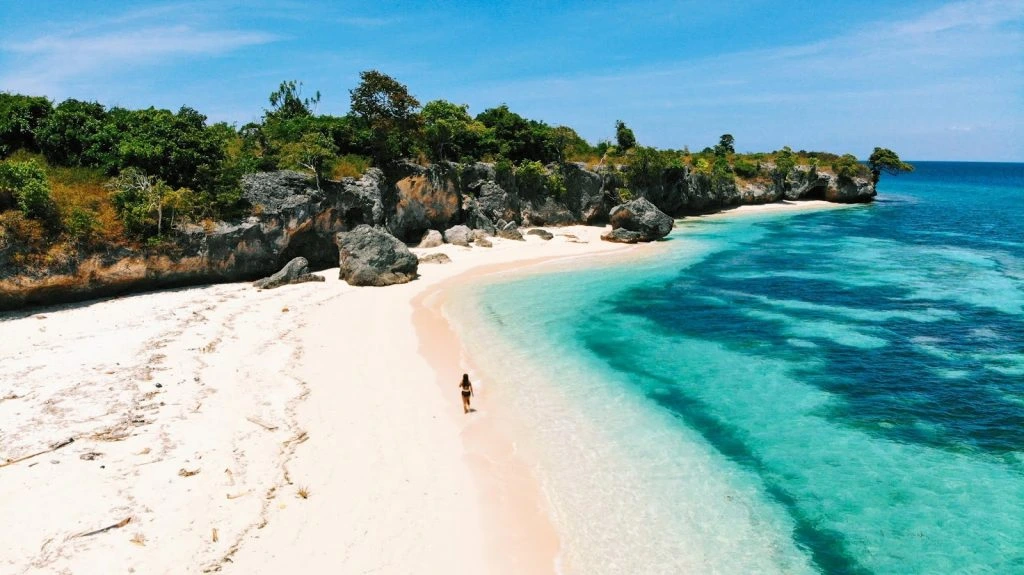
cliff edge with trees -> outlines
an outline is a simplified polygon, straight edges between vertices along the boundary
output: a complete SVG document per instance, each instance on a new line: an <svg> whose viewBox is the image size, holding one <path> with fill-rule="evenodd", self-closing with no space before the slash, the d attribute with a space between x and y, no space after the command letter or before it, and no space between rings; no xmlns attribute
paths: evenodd
<svg viewBox="0 0 1024 575"><path fill-rule="evenodd" d="M913 169L890 150L876 148L866 166L853 156L783 149L765 153L737 153L731 134L698 152L644 147L621 119L614 124L615 140L590 144L571 128L528 119L501 105L472 116L467 106L437 99L422 105L401 82L377 71L366 71L350 94L350 112L343 116L317 114L321 94L304 95L302 83L286 80L273 92L260 121L241 126L213 123L193 108L133 110L71 99L55 104L42 97L0 93L0 309L92 297L123 291L205 282L247 279L270 274L291 257L306 256L314 267L336 266L336 248L321 240L364 223L384 228L404 242L416 242L425 230L465 223L484 230L502 220L524 225L603 224L614 206L641 196L672 217L711 212L737 205L801 199L871 202L880 172L897 173Z"/></svg>

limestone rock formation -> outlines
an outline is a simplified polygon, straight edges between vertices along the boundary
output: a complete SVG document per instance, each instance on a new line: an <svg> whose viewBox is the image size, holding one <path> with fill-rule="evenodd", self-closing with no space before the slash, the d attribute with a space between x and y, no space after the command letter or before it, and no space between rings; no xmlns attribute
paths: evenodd
<svg viewBox="0 0 1024 575"><path fill-rule="evenodd" d="M402 242L387 232L365 225L361 225L351 231L338 233L336 237L339 253L340 278L355 286L383 286L409 282L417 276L418 260Z"/></svg>
<svg viewBox="0 0 1024 575"><path fill-rule="evenodd" d="M444 238L446 242L455 245L467 247L473 240L473 232L468 226L462 225L456 225L444 231Z"/></svg>
<svg viewBox="0 0 1024 575"><path fill-rule="evenodd" d="M278 272L270 276L254 282L253 286L260 289L271 289L290 284L308 282L320 282L325 281L324 277L309 273L308 261L303 257L296 257L290 261Z"/></svg>
<svg viewBox="0 0 1024 575"><path fill-rule="evenodd" d="M461 203L460 193L455 184L454 177L455 168L447 164L440 164L426 168L406 161L398 168L402 174L409 174L395 181L394 188L396 199L394 210L387 218L387 228L394 236L405 241L413 241L428 229L445 229L459 222Z"/></svg>
<svg viewBox="0 0 1024 575"><path fill-rule="evenodd" d="M641 235L640 241L651 241L659 239L667 235L672 229L675 221L656 207L651 202L644 198L639 198L615 207L610 211L610 222L613 228L622 228L628 231L637 232Z"/></svg>
<svg viewBox="0 0 1024 575"><path fill-rule="evenodd" d="M431 229L424 233L418 245L419 248L427 248L438 247L444 243L443 237L439 231Z"/></svg>
<svg viewBox="0 0 1024 575"><path fill-rule="evenodd" d="M518 225L602 224L625 216L618 206L620 189L629 188L634 198L643 198L669 217L709 213L739 205L817 199L843 203L870 202L875 196L874 184L863 178L838 178L825 169L798 165L783 177L742 180L715 178L684 166L668 167L645 188L629 185L621 166L603 165L593 170L582 164L550 165L542 188L519 189L524 183L486 163L462 164L440 163L428 169L406 161L384 171L372 167L362 177L317 183L304 173L283 171L247 174L242 179L242 198L252 206L251 216L227 222L175 225L162 249L122 246L82 252L58 260L41 270L26 271L14 257L26 248L0 238L0 309L83 300L126 292L223 281L250 281L273 274L294 258L304 256L311 271L332 267L341 260L335 236L364 224L390 231L399 241L435 244L439 232L460 225L508 239L523 239ZM611 235L618 239L631 240L630 227ZM767 162L759 166L762 177L773 173L774 166ZM475 230L464 242L485 245ZM656 225L657 234L634 230L644 238L662 233Z"/></svg>

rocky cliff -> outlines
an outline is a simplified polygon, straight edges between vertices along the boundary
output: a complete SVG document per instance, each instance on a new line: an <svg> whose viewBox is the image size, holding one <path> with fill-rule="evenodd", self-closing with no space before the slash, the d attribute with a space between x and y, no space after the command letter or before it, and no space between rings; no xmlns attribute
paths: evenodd
<svg viewBox="0 0 1024 575"><path fill-rule="evenodd" d="M492 164L441 164L428 167L407 163L394 167L386 178L381 170L372 168L359 179L347 178L337 182L322 182L319 189L312 179L293 171L251 174L243 178L243 196L253 207L253 216L238 222L220 222L210 226L183 225L173 232L173 243L154 250L119 248L99 253L85 253L45 270L29 272L14 266L4 251L14 248L0 246L0 310L24 306L83 300L126 292L212 282L249 280L272 274L293 258L306 257L312 270L338 266L337 233L349 231L363 224L385 229L407 243L418 243L426 231L464 223L474 229L494 230L498 224L512 222L526 226L607 223L611 209L623 202L624 177L616 167L603 167L593 170L579 163L548 167L547 178L526 180L499 170ZM800 166L782 180L751 182L714 182L710 177L681 167L664 171L656 184L628 192L634 197L644 198L672 217L709 213L744 204L759 204L785 200L819 199L837 202L870 202L875 194L874 186L866 179L843 179Z"/></svg>

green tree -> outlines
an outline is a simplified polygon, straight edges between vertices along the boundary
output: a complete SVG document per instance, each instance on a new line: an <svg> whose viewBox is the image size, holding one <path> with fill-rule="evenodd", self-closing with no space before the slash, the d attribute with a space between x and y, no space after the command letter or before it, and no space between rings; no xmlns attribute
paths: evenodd
<svg viewBox="0 0 1024 575"><path fill-rule="evenodd" d="M35 138L35 131L52 110L52 105L47 98L0 92L0 158L6 157L18 149L26 149L32 151L38 150Z"/></svg>
<svg viewBox="0 0 1024 575"><path fill-rule="evenodd" d="M108 170L115 161L114 150L115 144L110 137L112 133L103 130L107 119L107 112L100 103L68 99L58 104L37 129L36 138L40 149L49 162L58 165L100 167Z"/></svg>
<svg viewBox="0 0 1024 575"><path fill-rule="evenodd" d="M318 90L312 98L301 98L302 83L292 80L282 82L277 90L270 94L269 99L272 109L266 112L267 117L283 120L312 116L321 99L321 95Z"/></svg>
<svg viewBox="0 0 1024 575"><path fill-rule="evenodd" d="M164 182L153 176L148 175L138 168L130 167L124 170L107 184L116 211L129 232L142 236L148 236L155 225L157 237L162 235L163 211L168 202L168 195L174 190Z"/></svg>
<svg viewBox="0 0 1024 575"><path fill-rule="evenodd" d="M314 174L318 191L320 187L320 182L329 164L336 156L336 148L333 142L323 134L319 132L310 132L302 136L299 142L286 145L282 152L282 159L285 163L285 167L307 169Z"/></svg>
<svg viewBox="0 0 1024 575"><path fill-rule="evenodd" d="M730 134L723 134L720 138L719 144L715 146L714 150L717 155L735 154L734 143L734 137Z"/></svg>
<svg viewBox="0 0 1024 575"><path fill-rule="evenodd" d="M552 128L543 122L529 120L510 110L507 105L503 104L495 108L488 109L477 115L476 119L489 129L489 140L484 142L482 149L515 162L538 161L545 164L558 160L560 156Z"/></svg>
<svg viewBox="0 0 1024 575"><path fill-rule="evenodd" d="M55 212L50 186L43 168L34 160L22 162L14 162L10 161L0 162L0 197L5 196L12 197L18 208L28 217L41 220L49 220Z"/></svg>
<svg viewBox="0 0 1024 575"><path fill-rule="evenodd" d="M168 110L152 108L140 110L111 109L105 130L117 132L116 141L116 168L120 170L134 167L165 182L172 187L186 187L198 190L211 190L215 185L219 169L225 157L224 143L216 130L209 130L205 124L206 117L193 109L183 106L176 114Z"/></svg>
<svg viewBox="0 0 1024 575"><path fill-rule="evenodd" d="M638 144L636 138L632 130L621 120L617 120L615 125L616 135L616 144L620 152L624 152L635 147Z"/></svg>
<svg viewBox="0 0 1024 575"><path fill-rule="evenodd" d="M458 159L469 156L475 159L480 149L481 140L486 136L487 128L482 123L474 121L468 113L468 105L459 105L443 100L434 100L424 105L421 114L424 140L428 155L432 161L443 161L447 159Z"/></svg>
<svg viewBox="0 0 1024 575"><path fill-rule="evenodd" d="M360 72L361 83L350 92L351 98L351 112L361 129L365 132L374 160L380 165L411 155L419 128L420 120L417 110L420 105L417 99L409 93L407 87L391 77L376 70Z"/></svg>
<svg viewBox="0 0 1024 575"><path fill-rule="evenodd" d="M882 170L894 176L904 172L910 172L914 170L914 166L908 163L901 161L898 155L890 149L876 147L868 160L868 166L871 171L873 183L877 184Z"/></svg>

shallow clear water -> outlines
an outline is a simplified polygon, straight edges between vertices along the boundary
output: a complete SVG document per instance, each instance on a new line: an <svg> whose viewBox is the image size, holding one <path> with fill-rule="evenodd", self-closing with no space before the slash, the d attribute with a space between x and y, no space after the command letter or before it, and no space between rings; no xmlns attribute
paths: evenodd
<svg viewBox="0 0 1024 575"><path fill-rule="evenodd" d="M512 413L518 441L535 461L564 541L563 560L568 570L583 573L769 572L872 573L1024 573L1024 221L1024 164L921 163L914 174L883 180L876 204L830 211L685 220L657 259L499 281L462 293L452 311L489 390L488 399Z"/></svg>

